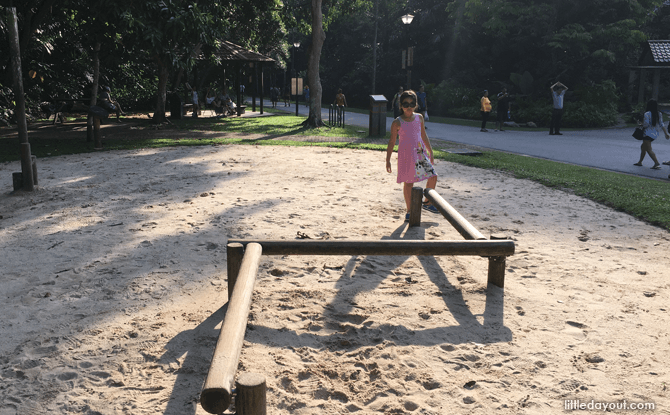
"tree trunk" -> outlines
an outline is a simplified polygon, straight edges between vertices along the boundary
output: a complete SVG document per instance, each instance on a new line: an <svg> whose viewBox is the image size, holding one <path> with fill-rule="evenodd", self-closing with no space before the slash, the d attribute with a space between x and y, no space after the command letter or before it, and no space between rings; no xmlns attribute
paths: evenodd
<svg viewBox="0 0 670 415"><path fill-rule="evenodd" d="M323 27L322 0L312 0L311 5L312 29L312 39L308 61L307 75L310 92L309 114L308 118L303 125L309 128L316 128L324 126L321 116L322 88L319 72L320 58L323 44L326 37Z"/></svg>
<svg viewBox="0 0 670 415"><path fill-rule="evenodd" d="M162 60L158 59L159 73L157 96L157 100L155 112L153 118L153 122L158 123L165 122L166 120L165 114L166 98L167 85L169 74L169 67L164 64Z"/></svg>
<svg viewBox="0 0 670 415"><path fill-rule="evenodd" d="M94 106L97 102L97 98L99 83L99 69L100 65L99 54L101 47L101 42L96 42L94 49L93 60L93 68L94 70L93 81L89 106ZM89 113L87 121L87 142L92 142L94 137L93 136L93 118Z"/></svg>

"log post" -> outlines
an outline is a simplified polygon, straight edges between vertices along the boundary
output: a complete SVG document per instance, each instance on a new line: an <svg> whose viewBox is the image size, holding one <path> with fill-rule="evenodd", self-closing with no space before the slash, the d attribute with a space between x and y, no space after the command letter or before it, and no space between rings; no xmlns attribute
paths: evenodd
<svg viewBox="0 0 670 415"><path fill-rule="evenodd" d="M201 395L201 406L208 412L214 414L221 414L230 406L235 375L238 365L249 315L253 291L262 252L261 244L252 243L247 245L240 269L237 282L233 291L214 352L209 371Z"/></svg>
<svg viewBox="0 0 670 415"><path fill-rule="evenodd" d="M229 243L227 246L227 271L228 293L228 301L230 302L237 278L242 261L245 249L243 245L239 243Z"/></svg>
<svg viewBox="0 0 670 415"><path fill-rule="evenodd" d="M455 209L448 203L433 189L427 188L424 192L426 197L440 212L450 223L465 239L472 240L484 240L488 239L475 228Z"/></svg>
<svg viewBox="0 0 670 415"><path fill-rule="evenodd" d="M100 117L96 116L93 116L93 133L95 142L94 143L94 149L97 150L102 150L103 148L102 142L101 139L101 122Z"/></svg>
<svg viewBox="0 0 670 415"><path fill-rule="evenodd" d="M506 256L496 256L492 257L489 257L488 274L488 283L495 285L501 288L504 288L504 284L506 264ZM506 235L496 234L491 236L490 240L506 240L508 239Z"/></svg>
<svg viewBox="0 0 670 415"><path fill-rule="evenodd" d="M422 201L423 193L423 189L420 187L413 187L411 191L410 212L409 226L411 227L420 226L421 220Z"/></svg>
<svg viewBox="0 0 670 415"><path fill-rule="evenodd" d="M34 189L35 181L33 173L36 167L33 164L33 160L31 154L30 144L27 142L21 142L21 159L22 169L23 189L29 191L33 191Z"/></svg>
<svg viewBox="0 0 670 415"><path fill-rule="evenodd" d="M23 185L23 176L21 172L13 172L12 175L13 183L13 187L14 191L18 191L22 189Z"/></svg>
<svg viewBox="0 0 670 415"><path fill-rule="evenodd" d="M38 180L37 161L37 157L34 155L32 155L31 158L32 166L33 178L33 182L36 187L38 184Z"/></svg>
<svg viewBox="0 0 670 415"><path fill-rule="evenodd" d="M29 191L34 191L33 168L29 142L27 134L27 124L25 108L25 101L23 83L21 68L21 55L18 30L18 21L16 7L7 7L7 29L10 46L11 70L14 80L14 96L16 104L15 113L17 121L18 134L21 145L20 149L22 170L22 189Z"/></svg>
<svg viewBox="0 0 670 415"><path fill-rule="evenodd" d="M246 372L239 375L236 384L236 390L235 407L238 415L267 415L266 400L266 381L265 377L259 374Z"/></svg>

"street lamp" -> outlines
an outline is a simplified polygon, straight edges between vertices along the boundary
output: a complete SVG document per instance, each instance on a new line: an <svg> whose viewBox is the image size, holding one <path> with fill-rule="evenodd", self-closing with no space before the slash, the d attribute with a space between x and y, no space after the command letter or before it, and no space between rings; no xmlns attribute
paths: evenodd
<svg viewBox="0 0 670 415"><path fill-rule="evenodd" d="M408 28L406 31L406 39L407 47L406 51L407 52L403 51L403 67L407 67L407 89L411 89L411 73L410 66L412 66L413 61L412 50L410 46L409 47ZM410 14L406 14L401 17L402 22L407 28L413 20L414 16Z"/></svg>
<svg viewBox="0 0 670 415"><path fill-rule="evenodd" d="M294 81L295 82L296 102L296 117L298 114L298 87L297 74L295 70L295 50L300 47L301 43L299 42L295 42L293 43L294 49L293 48L292 69L292 86Z"/></svg>

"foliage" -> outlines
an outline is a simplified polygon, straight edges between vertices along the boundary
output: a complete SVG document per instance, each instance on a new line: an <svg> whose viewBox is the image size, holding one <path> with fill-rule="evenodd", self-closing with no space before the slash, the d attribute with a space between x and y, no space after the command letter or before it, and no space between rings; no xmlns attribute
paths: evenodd
<svg viewBox="0 0 670 415"><path fill-rule="evenodd" d="M437 115L452 116L464 118L479 117L479 108L480 91L460 85L453 80L449 79L441 82L437 85L429 84L424 84L425 89L431 112Z"/></svg>

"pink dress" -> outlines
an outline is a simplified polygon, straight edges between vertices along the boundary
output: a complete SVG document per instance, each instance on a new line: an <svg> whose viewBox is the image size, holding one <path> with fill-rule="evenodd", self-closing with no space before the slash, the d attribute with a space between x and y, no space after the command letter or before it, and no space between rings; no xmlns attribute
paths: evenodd
<svg viewBox="0 0 670 415"><path fill-rule="evenodd" d="M398 136L399 140L398 151L398 166L397 183L413 183L422 181L437 175L430 161L430 157L421 136L421 120L415 113L413 121L405 121L399 116L400 126Z"/></svg>

